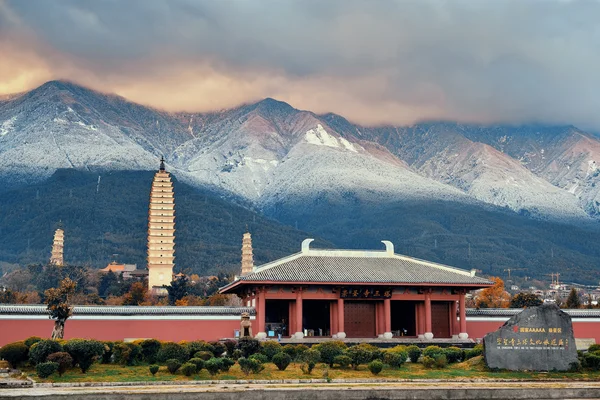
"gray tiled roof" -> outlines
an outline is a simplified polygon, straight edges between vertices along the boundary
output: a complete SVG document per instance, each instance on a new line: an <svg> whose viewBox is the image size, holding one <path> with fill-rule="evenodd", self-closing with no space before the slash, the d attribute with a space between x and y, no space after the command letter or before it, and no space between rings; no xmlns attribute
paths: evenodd
<svg viewBox="0 0 600 400"><path fill-rule="evenodd" d="M224 306L220 307L210 306L189 306L185 307L179 306L74 306L73 316L88 315L129 315L133 316L138 315L200 315L209 316L232 315L239 316L243 312L247 312L251 315L255 314L254 308L250 307L232 307ZM45 305L29 305L7 304L5 305L0 305L0 315L10 315L23 314L30 315L34 314L41 315L48 314Z"/></svg>
<svg viewBox="0 0 600 400"><path fill-rule="evenodd" d="M253 273L239 278L240 281L324 282L372 283L445 284L454 284L484 285L492 284L488 280L470 275L468 271L458 269L438 264L396 255L385 257L334 256L301 255L279 263L275 262L265 265Z"/></svg>

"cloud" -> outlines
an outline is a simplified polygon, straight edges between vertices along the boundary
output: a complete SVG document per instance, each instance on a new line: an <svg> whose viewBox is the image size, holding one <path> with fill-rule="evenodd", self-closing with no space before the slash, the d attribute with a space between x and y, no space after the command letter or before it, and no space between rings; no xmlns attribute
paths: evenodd
<svg viewBox="0 0 600 400"><path fill-rule="evenodd" d="M405 124L424 119L448 119L483 122L515 122L532 121L575 124L585 128L600 129L600 73L600 28L595 17L600 14L600 2L594 1L428 1L288 0L243 1L141 0L118 1L64 0L60 2L0 0L0 93L30 89L48 79L67 78L100 90L115 92L135 101L170 110L205 111L228 107L269 96L287 101L296 107L321 112L333 111L363 124Z"/></svg>

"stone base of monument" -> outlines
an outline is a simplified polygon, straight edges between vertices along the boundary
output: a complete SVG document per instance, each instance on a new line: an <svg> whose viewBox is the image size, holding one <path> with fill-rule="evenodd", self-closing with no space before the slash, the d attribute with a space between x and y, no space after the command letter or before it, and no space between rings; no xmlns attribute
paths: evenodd
<svg viewBox="0 0 600 400"><path fill-rule="evenodd" d="M425 340L429 340L433 339L434 336L433 333L429 332L427 332L423 335Z"/></svg>
<svg viewBox="0 0 600 400"><path fill-rule="evenodd" d="M498 330L485 336L483 340L484 348L484 358L488 368L520 371L567 371L578 363L576 344L573 333L571 318L555 304L543 304L542 306L527 308L511 318Z"/></svg>
<svg viewBox="0 0 600 400"><path fill-rule="evenodd" d="M304 333L302 332L296 332L293 336L294 339L303 339L304 337Z"/></svg>

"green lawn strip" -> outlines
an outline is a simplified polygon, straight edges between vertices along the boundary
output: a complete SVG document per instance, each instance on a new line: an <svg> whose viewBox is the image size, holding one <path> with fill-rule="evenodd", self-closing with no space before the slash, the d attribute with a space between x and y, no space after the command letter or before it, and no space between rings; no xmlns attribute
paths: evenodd
<svg viewBox="0 0 600 400"><path fill-rule="evenodd" d="M60 378L56 373L47 379L40 379L32 368L26 368L22 371L38 382L144 382L202 380L287 380L310 379L382 379L404 379L411 380L420 379L457 380L483 379L500 380L600 380L600 372L588 372L570 373L560 372L538 373L503 371L488 371L482 365L454 364L442 369L426 369L420 364L407 363L399 369L386 368L377 376L372 375L366 366L361 366L359 370L332 368L320 363L309 376L302 372L299 364L291 363L285 371L279 371L272 363L267 363L264 370L258 374L245 375L236 363L228 372L221 373L213 377L205 370L186 378L180 371L171 375L163 365L156 376L152 376L147 365L133 366L123 366L111 364L94 364L86 374L75 368L70 369Z"/></svg>

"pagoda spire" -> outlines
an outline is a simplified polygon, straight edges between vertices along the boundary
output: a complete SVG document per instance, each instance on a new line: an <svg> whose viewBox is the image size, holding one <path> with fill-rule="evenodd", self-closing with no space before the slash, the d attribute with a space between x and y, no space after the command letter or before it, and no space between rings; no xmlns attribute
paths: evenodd
<svg viewBox="0 0 600 400"><path fill-rule="evenodd" d="M243 234L242 247L242 254L241 277L252 273L254 268L253 253L251 234L249 233L247 228L247 232Z"/></svg>
<svg viewBox="0 0 600 400"><path fill-rule="evenodd" d="M165 161L163 156L161 156L160 164L159 169L159 171L165 171L165 165L164 163Z"/></svg>

